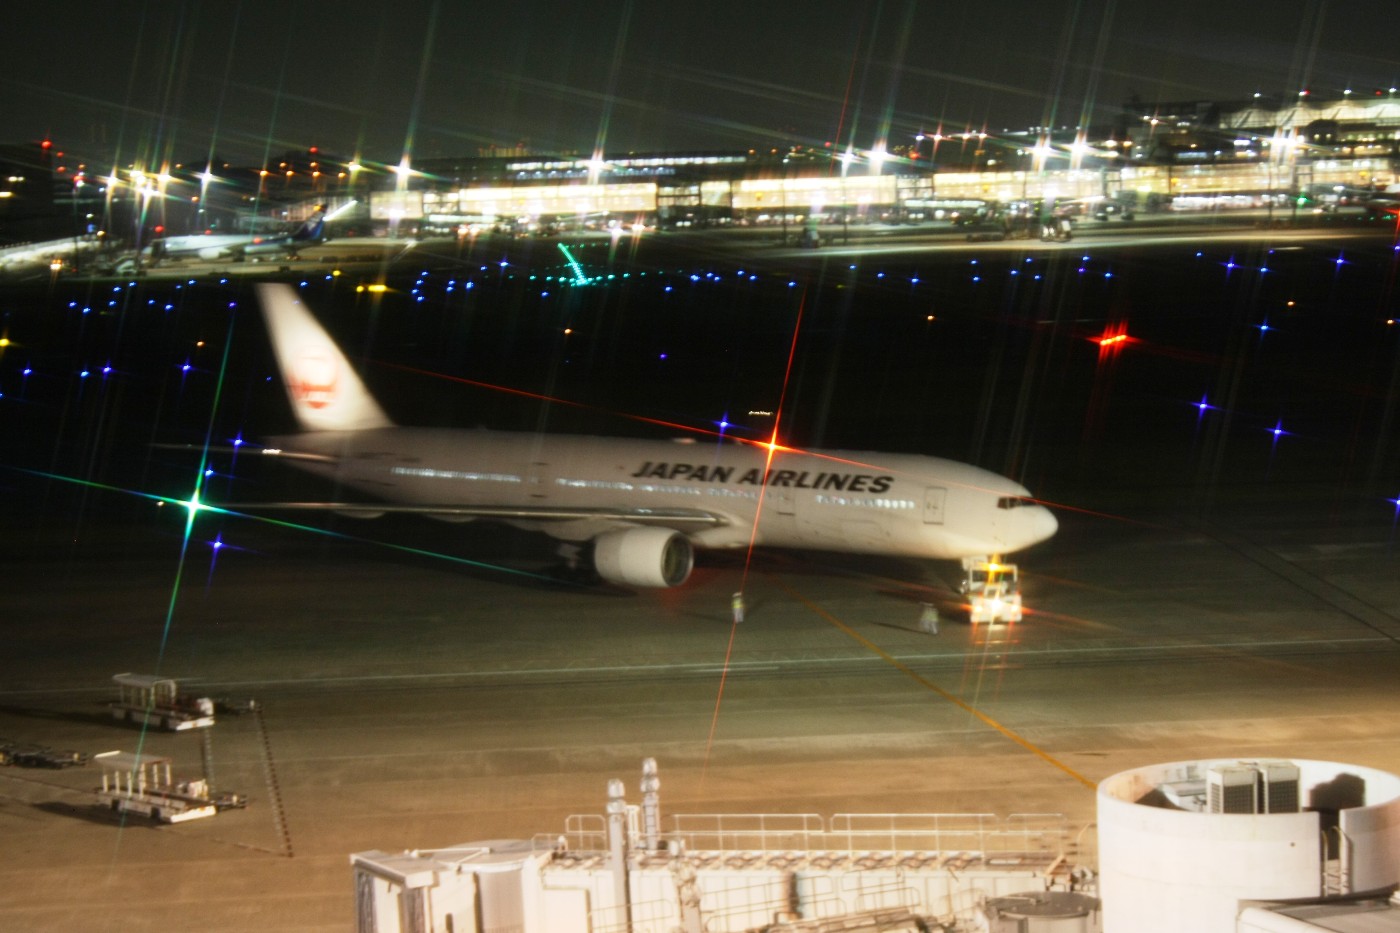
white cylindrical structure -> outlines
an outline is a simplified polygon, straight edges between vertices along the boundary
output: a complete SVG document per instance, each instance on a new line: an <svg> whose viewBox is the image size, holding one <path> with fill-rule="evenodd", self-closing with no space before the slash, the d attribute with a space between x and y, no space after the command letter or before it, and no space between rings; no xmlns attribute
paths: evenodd
<svg viewBox="0 0 1400 933"><path fill-rule="evenodd" d="M1400 778L1374 769L1327 762L1292 759L1287 762L1226 759L1156 765L1119 773L1103 781L1098 788L1099 882L1105 933L1235 933L1240 901L1302 898L1372 889L1400 882ZM1287 799L1276 778L1291 775L1290 766L1297 766L1297 795L1279 812L1267 812L1267 801ZM1253 767L1263 791L1241 795L1241 774ZM1326 891L1325 875L1338 890Z"/></svg>
<svg viewBox="0 0 1400 933"><path fill-rule="evenodd" d="M608 783L607 822L608 828L608 865L614 880L614 904L609 905L624 922L624 928L630 928L629 855L627 840L627 807L623 782L612 778Z"/></svg>
<svg viewBox="0 0 1400 933"><path fill-rule="evenodd" d="M655 758L648 758L643 760L643 773L641 783L643 798L642 808L644 847L647 852L654 852L659 849L661 828L660 803L659 793L660 783L657 764Z"/></svg>

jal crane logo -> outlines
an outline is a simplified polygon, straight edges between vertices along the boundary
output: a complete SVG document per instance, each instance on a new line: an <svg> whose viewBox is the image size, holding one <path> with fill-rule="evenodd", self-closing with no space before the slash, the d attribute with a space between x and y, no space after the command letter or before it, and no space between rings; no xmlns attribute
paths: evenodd
<svg viewBox="0 0 1400 933"><path fill-rule="evenodd" d="M302 351L297 358L290 383L291 391L298 404L317 410L325 409L335 402L337 392L338 372L335 354L328 349L313 348Z"/></svg>

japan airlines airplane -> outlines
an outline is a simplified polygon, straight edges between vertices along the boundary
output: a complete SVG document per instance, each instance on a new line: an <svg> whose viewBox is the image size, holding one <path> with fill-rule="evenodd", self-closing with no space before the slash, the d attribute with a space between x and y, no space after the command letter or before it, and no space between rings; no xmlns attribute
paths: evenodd
<svg viewBox="0 0 1400 933"><path fill-rule="evenodd" d="M318 207L310 218L296 230L286 234L206 234L160 238L149 246L149 257L154 263L166 258L180 258L194 256L205 260L228 259L238 261L247 257L267 255L281 257L294 256L299 248L319 242L322 236L326 214L324 205Z"/></svg>
<svg viewBox="0 0 1400 933"><path fill-rule="evenodd" d="M259 297L289 397L303 433L273 439L269 454L373 497L377 502L282 503L287 508L320 509L363 517L408 512L448 521L493 520L545 533L562 542L561 553L573 560L586 559L602 580L629 587L674 587L691 574L694 549L768 546L971 561L1021 550L1055 534L1057 520L1018 483L971 465L925 456L830 450L804 451L738 441L648 440L397 426L383 413L344 356L289 285L260 284Z"/></svg>

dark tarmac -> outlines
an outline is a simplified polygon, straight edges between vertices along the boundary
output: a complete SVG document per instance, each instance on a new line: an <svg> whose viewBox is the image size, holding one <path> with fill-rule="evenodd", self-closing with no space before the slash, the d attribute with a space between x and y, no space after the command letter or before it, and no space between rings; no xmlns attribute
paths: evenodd
<svg viewBox="0 0 1400 933"><path fill-rule="evenodd" d="M213 785L252 796L249 808L174 827L115 821L89 803L97 769L0 769L0 929L347 931L354 923L349 854L559 833L568 814L603 812L607 779L621 777L635 803L642 758L659 760L663 813L847 812L1064 813L1071 831L1071 861L1093 862L1094 786L1103 777L1144 764L1202 757L1297 757L1357 763L1400 774L1400 581L1396 551L1394 446L1382 436L1392 343L1374 342L1363 366L1325 378L1301 365L1335 317L1260 372L1258 355L1239 365L1234 426L1220 435L1167 416L1200 381L1229 383L1240 357L1213 331L1197 338L1220 352L1204 362L1190 345L1199 322L1171 323L1176 294L1155 310L1133 305L1135 332L1156 333L1156 352L1119 359L1110 399L1104 370L1062 361L1050 374L1066 384L1022 465L1032 491L1059 505L1060 534L1020 557L1028 613L1021 625L972 628L958 617L954 567L823 554L704 555L691 582L676 591L630 593L553 581L545 539L492 526L331 520L328 535L250 519L198 520L182 563L183 509L43 475L90 476L119 488L166 492L179 460L129 453L200 422L199 406L162 395L161 415L143 418L130 398L118 412L131 440L60 391L8 416L35 453L6 456L0 517L5 650L0 655L0 738L89 751L137 749L174 756L180 774L198 774L204 759L201 736L139 733L107 718L113 673L159 669L209 696L258 699L260 713L222 717L210 736ZM1252 424L1285 415L1255 402L1292 377L1322 404L1359 398L1328 432L1323 416L1271 447ZM977 419L954 419L946 455L972 458ZM1011 337L998 344L1011 391L1031 368ZM999 469L1014 444L984 425L983 463ZM940 635L917 631L922 602L940 606ZM239 410L263 418L272 404L243 387ZM729 595L744 586L746 621L731 625ZM1080 345L1064 340L1031 359L1056 360ZM427 351L391 342L390 360ZM1274 300L1232 296L1231 309ZM957 379L988 369L979 355ZM839 398L824 432L838 433ZM1081 301L1075 317L1106 316ZM1138 254L1115 265L1133 275Z"/></svg>

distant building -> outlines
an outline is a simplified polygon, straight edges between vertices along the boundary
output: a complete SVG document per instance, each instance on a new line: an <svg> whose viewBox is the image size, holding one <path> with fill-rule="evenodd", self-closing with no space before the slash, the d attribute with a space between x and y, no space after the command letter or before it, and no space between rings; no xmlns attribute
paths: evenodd
<svg viewBox="0 0 1400 933"><path fill-rule="evenodd" d="M0 145L0 223L52 215L54 208L54 165L51 144L44 142Z"/></svg>
<svg viewBox="0 0 1400 933"><path fill-rule="evenodd" d="M1304 161L1372 159L1393 160L1400 154L1400 100L1393 89L1366 96L1320 99L1304 93L1293 99L1259 96L1247 101L1221 102L1207 101L1131 103L1125 107L1124 123L1137 160L1158 164L1235 163L1286 158Z"/></svg>

